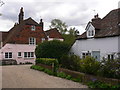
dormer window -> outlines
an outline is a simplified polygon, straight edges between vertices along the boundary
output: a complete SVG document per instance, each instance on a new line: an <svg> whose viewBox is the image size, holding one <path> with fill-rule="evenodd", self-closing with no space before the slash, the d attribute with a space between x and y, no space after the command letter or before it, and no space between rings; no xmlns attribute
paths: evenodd
<svg viewBox="0 0 120 90"><path fill-rule="evenodd" d="M31 26L31 30L34 31L36 30L36 27L35 26Z"/></svg>
<svg viewBox="0 0 120 90"><path fill-rule="evenodd" d="M95 29L93 25L90 23L89 23L86 28L87 32L87 37L89 38L94 37L95 33Z"/></svg>

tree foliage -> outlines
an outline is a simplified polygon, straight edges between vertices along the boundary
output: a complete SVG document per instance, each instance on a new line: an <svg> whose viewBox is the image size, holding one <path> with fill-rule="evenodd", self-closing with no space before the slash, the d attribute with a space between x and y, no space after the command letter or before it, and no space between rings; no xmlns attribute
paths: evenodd
<svg viewBox="0 0 120 90"><path fill-rule="evenodd" d="M0 1L0 7L4 5L5 3L1 0ZM0 15L1 16L2 16L1 12Z"/></svg>
<svg viewBox="0 0 120 90"><path fill-rule="evenodd" d="M64 42L68 44L70 48L72 46L75 41L76 37L73 35L67 34L63 34L62 37L64 38Z"/></svg>
<svg viewBox="0 0 120 90"><path fill-rule="evenodd" d="M70 35L76 36L80 33L79 32L75 27L71 28L70 28L68 32Z"/></svg>
<svg viewBox="0 0 120 90"><path fill-rule="evenodd" d="M57 28L61 34L65 34L67 31L67 27L66 23L58 19L53 19L51 22L50 28Z"/></svg>
<svg viewBox="0 0 120 90"><path fill-rule="evenodd" d="M35 53L37 58L55 58L59 59L62 55L67 54L69 50L68 46L69 45L65 43L60 41L54 40L52 41L46 41L40 44L36 47Z"/></svg>

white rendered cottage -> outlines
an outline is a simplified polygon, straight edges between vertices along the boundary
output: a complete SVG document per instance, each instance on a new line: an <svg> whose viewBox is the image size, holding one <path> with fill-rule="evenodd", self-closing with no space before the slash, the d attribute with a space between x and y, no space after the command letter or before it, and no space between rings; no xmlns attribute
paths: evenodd
<svg viewBox="0 0 120 90"><path fill-rule="evenodd" d="M85 30L86 30L82 35L78 36L78 37L72 47L70 51L71 54L74 54L80 56L82 58L84 58L89 55L97 59L98 60L102 60L103 57L107 59L114 59L119 58L120 50L120 9L115 9L110 12L102 19L98 17L98 14L96 15L95 16L92 20L92 21L88 23Z"/></svg>

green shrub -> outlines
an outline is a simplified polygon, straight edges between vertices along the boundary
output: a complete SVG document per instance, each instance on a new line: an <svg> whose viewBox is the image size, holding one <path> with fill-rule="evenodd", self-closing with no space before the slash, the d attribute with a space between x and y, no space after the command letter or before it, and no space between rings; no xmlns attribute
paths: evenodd
<svg viewBox="0 0 120 90"><path fill-rule="evenodd" d="M40 64L38 63L47 65L51 66L54 62L55 65L58 64L58 60L57 59L47 58L37 58L36 60L36 64Z"/></svg>
<svg viewBox="0 0 120 90"><path fill-rule="evenodd" d="M80 82L83 81L79 78L71 78L72 81L76 82Z"/></svg>
<svg viewBox="0 0 120 90"><path fill-rule="evenodd" d="M53 75L53 72L52 71L48 69L44 69L44 72L50 75Z"/></svg>
<svg viewBox="0 0 120 90"><path fill-rule="evenodd" d="M87 82L89 83L87 84L89 88L120 88L120 85L113 85L105 83L98 81L92 82L94 81L89 81L91 82Z"/></svg>
<svg viewBox="0 0 120 90"><path fill-rule="evenodd" d="M33 65L29 68L41 71L44 71L44 68L40 66L34 65Z"/></svg>
<svg viewBox="0 0 120 90"><path fill-rule="evenodd" d="M119 59L117 60L105 60L101 61L101 68L99 70L99 75L102 76L110 78L115 78L120 79L120 60Z"/></svg>
<svg viewBox="0 0 120 90"><path fill-rule="evenodd" d="M69 50L69 48L68 44L65 43L61 41L57 40L52 40L54 41L46 41L40 44L36 47L35 52L37 58L57 58L58 59L65 54L67 54Z"/></svg>
<svg viewBox="0 0 120 90"><path fill-rule="evenodd" d="M63 68L66 68L71 70L78 71L80 68L80 63L79 65L80 59L78 56L74 55L65 55L60 58L60 62Z"/></svg>
<svg viewBox="0 0 120 90"><path fill-rule="evenodd" d="M80 71L84 72L85 73L92 74L96 75L98 71L100 68L100 62L99 62L92 57L88 56L86 58L81 60L80 63Z"/></svg>
<svg viewBox="0 0 120 90"><path fill-rule="evenodd" d="M72 77L71 75L68 75L67 74L66 79L70 80Z"/></svg>
<svg viewBox="0 0 120 90"><path fill-rule="evenodd" d="M62 78L66 78L67 75L66 74L62 72L58 72L57 75L57 76Z"/></svg>

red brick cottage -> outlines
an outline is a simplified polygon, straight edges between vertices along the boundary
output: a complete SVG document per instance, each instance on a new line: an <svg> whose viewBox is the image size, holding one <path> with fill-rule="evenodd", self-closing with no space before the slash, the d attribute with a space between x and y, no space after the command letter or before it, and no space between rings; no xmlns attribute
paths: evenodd
<svg viewBox="0 0 120 90"><path fill-rule="evenodd" d="M43 28L44 24L42 20L42 18L39 23L38 23L31 18L31 17L27 19L24 20L24 15L23 8L21 8L20 11L18 21L18 23L15 23L14 27L13 27L7 32L0 32L0 61L6 62L15 61L18 63L16 64L31 62L31 63L35 63L35 54L34 52L37 44L41 43L46 40L53 40L55 39L63 41L64 40L61 35L57 30L57 29L53 28L55 29L51 29L47 31L44 31Z"/></svg>

